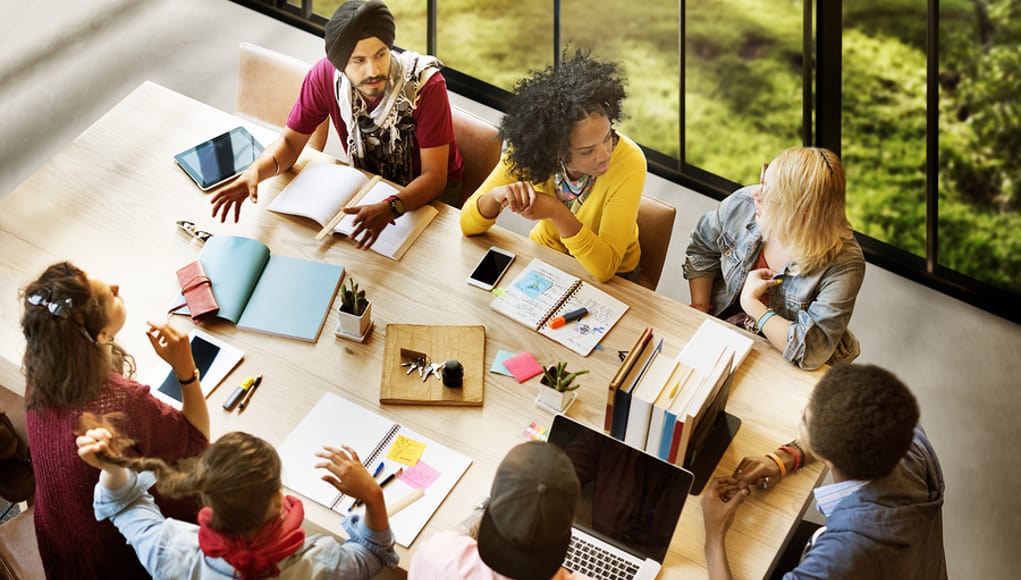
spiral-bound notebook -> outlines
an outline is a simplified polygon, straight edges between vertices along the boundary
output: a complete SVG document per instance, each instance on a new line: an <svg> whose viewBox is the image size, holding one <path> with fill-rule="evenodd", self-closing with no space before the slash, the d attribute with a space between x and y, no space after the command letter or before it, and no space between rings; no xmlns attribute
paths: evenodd
<svg viewBox="0 0 1021 580"><path fill-rule="evenodd" d="M490 304L493 309L525 325L583 355L587 356L625 313L629 306L586 282L537 259L533 259L522 273L508 286L495 291L497 298ZM579 320L564 325L555 329L548 327L549 320L582 307L588 309L588 314Z"/></svg>
<svg viewBox="0 0 1021 580"><path fill-rule="evenodd" d="M394 506L422 491L425 495L390 517L390 526L398 543L408 548L472 462L468 457L430 440L401 425L334 394L327 392L278 448L282 463L282 479L286 487L343 515L360 512L365 507L352 507L355 501L321 479L328 471L314 468L321 459L314 455L326 445L337 447L343 444L354 449L370 473L377 473L376 480L382 482L403 468L402 472L383 487L387 506Z"/></svg>

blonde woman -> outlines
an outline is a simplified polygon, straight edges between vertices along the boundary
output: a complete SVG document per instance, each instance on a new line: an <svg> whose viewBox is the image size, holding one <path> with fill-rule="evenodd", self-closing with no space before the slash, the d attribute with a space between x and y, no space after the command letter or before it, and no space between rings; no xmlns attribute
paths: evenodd
<svg viewBox="0 0 1021 580"><path fill-rule="evenodd" d="M691 235L683 271L688 280L693 307L762 334L793 363L804 369L816 369L824 364L852 360L860 354L859 344L848 326L865 271L865 261L845 213L845 172L837 155L825 149L800 147L788 149L763 167L761 183L734 191L715 211L704 213Z"/></svg>

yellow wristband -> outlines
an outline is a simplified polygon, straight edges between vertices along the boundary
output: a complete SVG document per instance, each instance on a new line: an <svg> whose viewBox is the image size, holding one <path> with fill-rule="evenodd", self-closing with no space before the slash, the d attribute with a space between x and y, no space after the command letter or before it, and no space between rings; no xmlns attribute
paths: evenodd
<svg viewBox="0 0 1021 580"><path fill-rule="evenodd" d="M776 453L771 452L766 454L766 456L773 460L777 464L780 474L781 478L785 477L787 471L785 466L782 460Z"/></svg>

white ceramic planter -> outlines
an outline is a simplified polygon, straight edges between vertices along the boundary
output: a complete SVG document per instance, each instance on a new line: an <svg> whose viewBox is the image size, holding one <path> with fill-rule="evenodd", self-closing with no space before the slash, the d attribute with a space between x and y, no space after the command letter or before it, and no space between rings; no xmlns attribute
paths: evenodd
<svg viewBox="0 0 1021 580"><path fill-rule="evenodd" d="M361 316L356 316L343 311L339 311L339 315L338 332L349 336L353 338L364 337L368 331L371 324L371 315L372 305L370 301Z"/></svg>
<svg viewBox="0 0 1021 580"><path fill-rule="evenodd" d="M566 409L568 405L572 402L575 395L575 391L569 391L561 392L540 383L538 387L538 395L537 400L544 405L562 412Z"/></svg>

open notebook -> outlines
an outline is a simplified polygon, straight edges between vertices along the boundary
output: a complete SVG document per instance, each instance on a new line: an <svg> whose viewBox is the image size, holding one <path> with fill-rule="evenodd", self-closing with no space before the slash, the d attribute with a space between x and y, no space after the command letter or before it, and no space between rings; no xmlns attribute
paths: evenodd
<svg viewBox="0 0 1021 580"><path fill-rule="evenodd" d="M625 313L629 306L581 279L556 268L536 258L531 261L523 272L508 286L493 291L497 296L491 304L491 308L525 325L586 357ZM583 307L588 310L588 314L581 319L554 329L549 327L548 321L562 314Z"/></svg>
<svg viewBox="0 0 1021 580"><path fill-rule="evenodd" d="M347 515L355 500L338 492L332 485L320 479L327 471L313 467L320 459L314 455L326 444L336 447L342 444L353 447L371 474L383 463L382 472L376 477L380 482L403 467L403 473L383 487L388 508L422 491L424 495L391 517L390 525L397 542L406 548L411 544L472 462L469 458L358 405L331 393L327 392L278 448L283 466L282 479L286 487L341 514Z"/></svg>
<svg viewBox="0 0 1021 580"><path fill-rule="evenodd" d="M324 228L342 208L378 203L400 192L395 187L381 181L365 192L360 191L371 180L363 172L349 166L333 164L317 164L306 167L284 188L268 206L270 211L310 218ZM398 261L439 212L430 205L425 205L404 214L384 229L370 249ZM350 236L354 230L354 215L346 215L334 228L335 233Z"/></svg>

